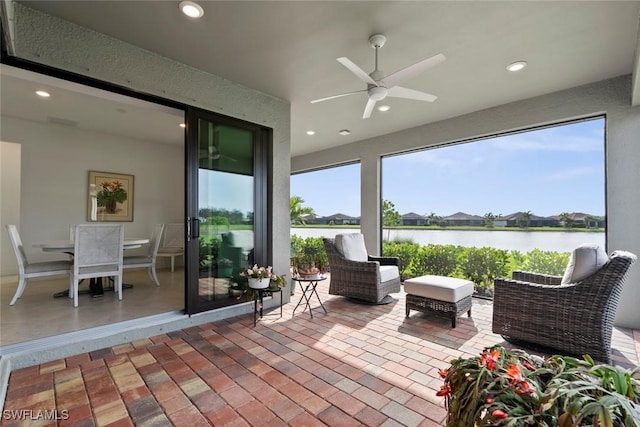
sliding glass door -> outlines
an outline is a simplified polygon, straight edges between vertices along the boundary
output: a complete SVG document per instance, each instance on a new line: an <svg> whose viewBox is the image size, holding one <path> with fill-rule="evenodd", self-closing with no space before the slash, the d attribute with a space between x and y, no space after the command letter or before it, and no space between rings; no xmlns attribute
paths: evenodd
<svg viewBox="0 0 640 427"><path fill-rule="evenodd" d="M192 108L188 115L187 180L187 240L188 262L186 307L189 314L239 303L246 300L239 273L249 265L268 262L265 247L267 236L267 163L270 139L270 131L259 126Z"/></svg>

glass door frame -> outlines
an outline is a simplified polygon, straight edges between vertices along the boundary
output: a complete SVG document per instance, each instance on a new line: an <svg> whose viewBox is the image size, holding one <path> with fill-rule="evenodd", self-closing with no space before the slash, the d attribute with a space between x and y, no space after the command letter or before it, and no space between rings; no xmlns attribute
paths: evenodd
<svg viewBox="0 0 640 427"><path fill-rule="evenodd" d="M198 120L204 120L227 126L235 127L251 132L253 136L254 190L254 262L260 265L271 265L272 257L269 251L272 233L271 216L272 209L271 186L272 175L269 166L272 157L273 133L271 129L252 123L193 107L187 109L185 156L185 235L185 312L190 315L214 309L213 303L202 300L199 296L199 240L200 234L198 204L199 195L198 190L199 150Z"/></svg>

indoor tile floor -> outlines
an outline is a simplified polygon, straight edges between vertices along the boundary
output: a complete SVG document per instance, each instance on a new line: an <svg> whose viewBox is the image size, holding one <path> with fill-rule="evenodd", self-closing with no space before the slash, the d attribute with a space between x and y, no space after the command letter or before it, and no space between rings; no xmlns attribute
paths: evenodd
<svg viewBox="0 0 640 427"><path fill-rule="evenodd" d="M442 383L438 373L454 357L478 355L485 347L504 342L502 338L491 333L492 302L473 299L473 318L462 317L454 330L448 320L429 317L415 311L406 319L404 310L404 293L395 294L396 302L381 306L359 305L344 298L326 295L328 281L321 284L320 297L329 313L315 307L312 320L308 310L291 314L300 297L299 289L279 318L279 309L271 310L254 328L251 314L203 325L15 371L11 375L3 413L3 425L54 426L205 426L435 426L444 425L445 411L442 398L434 395ZM614 364L636 366L640 349L640 331L617 328L614 332Z"/></svg>
<svg viewBox="0 0 640 427"><path fill-rule="evenodd" d="M133 288L124 290L122 300L118 301L113 292L106 292L102 298L92 298L90 294L79 295L79 306L74 308L71 299L64 297L54 298L52 294L68 288L68 277L62 276L29 280L23 295L12 307L8 305L16 289L18 276L7 276L0 278L0 322L2 329L0 336L0 347L54 335L107 325L162 313L184 309L184 273L181 267L173 273L167 268L157 269L161 286L156 286L149 278L146 269L127 270L124 274L124 283L133 284ZM88 289L88 280L80 286L81 291Z"/></svg>

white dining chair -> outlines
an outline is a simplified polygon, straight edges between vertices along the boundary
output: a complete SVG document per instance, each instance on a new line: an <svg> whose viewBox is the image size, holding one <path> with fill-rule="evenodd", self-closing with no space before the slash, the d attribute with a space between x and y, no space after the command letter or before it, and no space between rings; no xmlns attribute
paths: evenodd
<svg viewBox="0 0 640 427"><path fill-rule="evenodd" d="M159 257L171 257L171 272L174 272L175 266L175 258L184 255L184 243L185 237L184 228L184 224L180 223L170 223L165 225L165 232L162 245L159 249L157 255Z"/></svg>
<svg viewBox="0 0 640 427"><path fill-rule="evenodd" d="M159 247L163 232L165 227L164 224L156 224L154 230L149 241L149 246L147 255L137 256L125 256L123 260L123 269L142 268L147 268L147 271L150 278L157 286L160 286L156 271L156 260Z"/></svg>
<svg viewBox="0 0 640 427"><path fill-rule="evenodd" d="M73 296L73 306L78 307L78 287L80 279L112 277L114 282L114 288L120 301L122 297L123 246L124 238L124 228L122 224L78 224L75 231L74 246L74 258L70 281L69 294Z"/></svg>
<svg viewBox="0 0 640 427"><path fill-rule="evenodd" d="M21 298L26 286L27 280L31 278L61 275L69 275L72 264L71 261L66 260L37 262L29 263L26 256L21 239L16 226L8 223L6 226L15 255L17 259L19 276L17 289L9 305L14 305L17 299Z"/></svg>

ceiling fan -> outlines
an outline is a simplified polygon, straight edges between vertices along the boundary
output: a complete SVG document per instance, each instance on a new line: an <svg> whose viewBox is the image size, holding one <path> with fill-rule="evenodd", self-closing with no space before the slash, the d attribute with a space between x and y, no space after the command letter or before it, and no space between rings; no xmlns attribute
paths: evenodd
<svg viewBox="0 0 640 427"><path fill-rule="evenodd" d="M435 101L437 96L427 93L403 87L397 85L403 81L410 78L422 72L431 67L443 62L446 58L443 54L438 54L425 59L385 77L383 72L378 69L378 50L386 43L386 37L382 34L375 34L370 36L368 40L371 47L375 49L375 70L370 74L368 74L346 57L337 58L337 60L359 78L367 84L367 89L335 95L323 98L312 100L311 103L316 103L351 95L367 92L368 98L363 115L363 120L370 117L376 102L383 100L388 96L392 97L410 99L429 102Z"/></svg>

